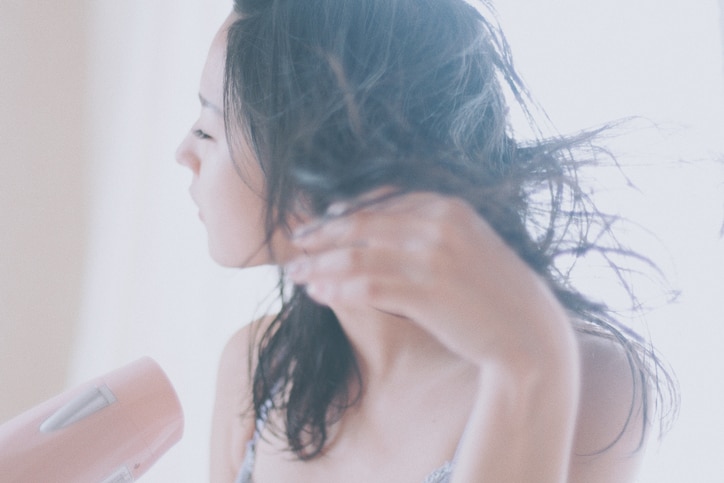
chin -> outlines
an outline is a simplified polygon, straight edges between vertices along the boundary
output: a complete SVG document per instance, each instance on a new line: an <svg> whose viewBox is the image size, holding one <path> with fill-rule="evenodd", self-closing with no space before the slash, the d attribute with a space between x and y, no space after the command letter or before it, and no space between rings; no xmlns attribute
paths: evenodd
<svg viewBox="0 0 724 483"><path fill-rule="evenodd" d="M210 249L210 255L213 261L218 265L222 267L229 268L245 268L256 265L241 257L236 255L224 253L220 253Z"/></svg>
<svg viewBox="0 0 724 483"><path fill-rule="evenodd" d="M222 249L222 247L214 246L210 241L209 246L209 252L212 259L220 266L228 268L247 268L272 264L271 258L267 249L263 247L254 252L242 252L238 250L234 250Z"/></svg>

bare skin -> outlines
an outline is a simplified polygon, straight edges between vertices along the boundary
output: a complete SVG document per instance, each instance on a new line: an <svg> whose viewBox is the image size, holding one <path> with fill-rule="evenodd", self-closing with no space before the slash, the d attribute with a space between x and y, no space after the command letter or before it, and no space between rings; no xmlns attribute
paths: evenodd
<svg viewBox="0 0 724 483"><path fill-rule="evenodd" d="M567 315L546 285L465 202L431 193L410 193L317 224L312 219L291 237L281 233L273 239L273 251L260 244L263 239L263 178L254 159L243 159L247 179L239 178L230 158L222 116L224 33L232 14L214 40L201 81L202 114L178 152L178 161L193 172L191 191L208 231L211 254L222 265L284 264L292 281L305 286L311 297L333 308L355 352L364 385L363 397L331 429L331 438L322 456L303 463L284 450L286 443L267 431L258 447L254 482L320 481L420 483L427 474L457 454L453 482L622 483L633 480L641 452L635 453L641 434L640 411L617 443L599 455L618 436L634 403L631 374L625 357L612 342L576 333ZM250 413L249 349L262 321L241 330L228 344L221 361L213 423L211 482L232 482L242 462L246 444L255 429ZM332 206L332 213L345 212L346 206Z"/></svg>
<svg viewBox="0 0 724 483"><path fill-rule="evenodd" d="M387 394L366 391L368 396L346 414L327 454L317 461L304 463L296 461L290 453L284 451L285 443L267 433L258 448L255 482L259 483L281 481L379 481L420 483L427 474L452 457L464 430L475 395L475 379L462 367L452 378L438 370L436 379L423 374L424 384L408 381L400 386L390 379ZM569 472L566 481L573 483L622 483L634 481L644 450L636 451L640 443L642 419L638 411L624 434L613 447L600 454L595 454L615 440L624 425L633 401L631 374L623 352L611 342L594 336L577 334L581 357L581 391L575 434L571 449ZM212 440L211 482L233 482L243 460L245 445L255 429L249 415L248 352L252 328L265 325L262 321L241 329L228 343L220 365ZM476 477L467 481L487 481Z"/></svg>

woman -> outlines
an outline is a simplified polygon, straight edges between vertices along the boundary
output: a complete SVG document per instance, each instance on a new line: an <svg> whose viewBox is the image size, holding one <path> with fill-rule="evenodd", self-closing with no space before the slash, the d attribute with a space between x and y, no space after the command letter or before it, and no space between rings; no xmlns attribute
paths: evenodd
<svg viewBox="0 0 724 483"><path fill-rule="evenodd" d="M577 186L571 153L587 144L593 134L520 145L511 137L503 88L509 88L525 111L525 90L512 67L504 38L476 9L461 0L236 0L235 8L213 41L200 85L201 115L178 150L178 161L193 172L191 192L207 230L210 253L219 264L235 268L274 263L282 268L281 312L243 328L229 342L221 360L213 424L211 481L268 483L293 481L368 482L627 482L634 477L648 428L656 360L635 338L616 328L603 306L589 301L570 286L555 256L605 249L585 237L595 229L608 230L609 220L595 211Z"/></svg>

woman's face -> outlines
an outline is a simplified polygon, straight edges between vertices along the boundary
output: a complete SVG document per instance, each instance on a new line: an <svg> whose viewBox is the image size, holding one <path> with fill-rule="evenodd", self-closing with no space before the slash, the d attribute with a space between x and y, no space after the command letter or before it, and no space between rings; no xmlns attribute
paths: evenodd
<svg viewBox="0 0 724 483"><path fill-rule="evenodd" d="M239 146L235 151L235 160L232 159L226 137L223 110L223 89L226 46L226 31L236 17L232 14L223 25L213 41L201 78L199 95L200 103L200 115L179 147L176 156L179 163L189 168L193 175L190 191L191 196L199 208L199 215L207 229L210 254L215 261L221 265L230 267L251 266L271 263L264 232L264 178L258 163L248 145ZM244 175L243 180L237 171L235 162Z"/></svg>

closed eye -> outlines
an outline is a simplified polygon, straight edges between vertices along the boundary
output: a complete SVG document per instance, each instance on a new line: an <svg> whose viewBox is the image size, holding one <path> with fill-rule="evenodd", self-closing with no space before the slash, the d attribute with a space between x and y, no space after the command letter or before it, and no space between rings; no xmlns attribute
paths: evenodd
<svg viewBox="0 0 724 483"><path fill-rule="evenodd" d="M205 140L211 139L212 137L200 129L196 129L193 131L193 135L197 137L198 139Z"/></svg>

